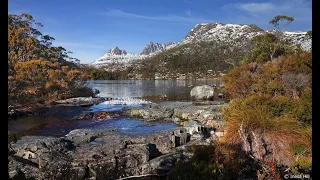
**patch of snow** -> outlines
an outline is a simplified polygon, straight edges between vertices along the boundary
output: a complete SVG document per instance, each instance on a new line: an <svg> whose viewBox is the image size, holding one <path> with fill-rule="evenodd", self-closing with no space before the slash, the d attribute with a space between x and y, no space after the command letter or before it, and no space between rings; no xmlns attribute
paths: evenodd
<svg viewBox="0 0 320 180"><path fill-rule="evenodd" d="M289 32L287 31L283 33L288 34L294 34L292 35L298 34L302 34L304 35L308 32L299 32L301 31L295 32Z"/></svg>

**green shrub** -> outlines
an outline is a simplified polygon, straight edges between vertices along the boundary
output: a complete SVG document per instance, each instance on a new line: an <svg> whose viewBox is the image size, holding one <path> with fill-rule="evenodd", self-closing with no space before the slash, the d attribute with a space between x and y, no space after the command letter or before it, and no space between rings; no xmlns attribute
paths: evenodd
<svg viewBox="0 0 320 180"><path fill-rule="evenodd" d="M12 142L16 142L17 140L17 139L16 135L12 134L8 134L8 144Z"/></svg>

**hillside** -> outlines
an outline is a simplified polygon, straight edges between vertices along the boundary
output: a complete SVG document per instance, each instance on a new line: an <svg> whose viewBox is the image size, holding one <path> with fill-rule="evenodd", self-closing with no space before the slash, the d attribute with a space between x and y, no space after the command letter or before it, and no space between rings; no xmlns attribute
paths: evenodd
<svg viewBox="0 0 320 180"><path fill-rule="evenodd" d="M188 76L203 78L216 77L228 71L239 64L244 54L252 48L252 39L260 35L265 35L270 33L279 36L282 41L285 41L293 47L299 44L305 50L311 50L311 39L306 37L306 32L281 32L274 30L266 31L255 25L233 24L216 23L198 24L190 30L184 39L176 43L161 44L152 42L148 43L140 54L123 53L117 46L91 64L97 67L103 67L105 71L112 72L126 72L129 79L151 78L162 79L169 79L184 78Z"/></svg>

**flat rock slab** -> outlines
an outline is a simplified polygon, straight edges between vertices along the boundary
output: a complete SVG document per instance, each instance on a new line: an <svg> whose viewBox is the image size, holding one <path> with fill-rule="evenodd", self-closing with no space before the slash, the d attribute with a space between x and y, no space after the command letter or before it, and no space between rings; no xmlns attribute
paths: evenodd
<svg viewBox="0 0 320 180"><path fill-rule="evenodd" d="M140 107L128 108L124 109L124 115L131 116L136 116L141 117L144 121L153 120L157 120L162 119L171 120L177 123L176 119L189 120L194 120L199 122L199 123L209 119L219 119L220 115L220 108L227 105L226 103L222 103L220 102L216 104L204 104L199 105L192 102L184 102L169 101L165 102L161 102L157 104L151 104L144 106Z"/></svg>
<svg viewBox="0 0 320 180"><path fill-rule="evenodd" d="M102 129L77 129L72 131L64 137L59 138L40 136L26 136L14 143L8 144L8 168L9 176L12 177L22 173L27 177L34 177L37 179L83 179L87 178L102 179L116 179L119 177L128 176L136 174L145 174L157 171L157 169L166 169L180 156L174 155L168 157L163 155L169 154L177 148L194 141L200 141L203 137L189 134L187 129L182 127L171 130L167 130L153 133L146 135L125 135L113 131ZM157 162L151 163L154 158L160 159ZM169 164L159 163L167 160ZM162 156L164 158L157 158Z"/></svg>

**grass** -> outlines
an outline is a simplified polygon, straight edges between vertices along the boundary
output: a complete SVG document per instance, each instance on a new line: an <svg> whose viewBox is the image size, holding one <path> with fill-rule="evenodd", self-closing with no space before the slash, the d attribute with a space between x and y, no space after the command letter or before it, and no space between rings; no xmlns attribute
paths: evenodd
<svg viewBox="0 0 320 180"><path fill-rule="evenodd" d="M195 153L188 162L179 161L175 164L169 179L180 180L197 180L218 179L216 180L235 179L239 178L242 179L251 178L256 179L256 169L259 169L259 165L252 160L244 151L242 151L240 145L233 145L221 143L218 143L213 146L206 146L202 145L188 146L187 151Z"/></svg>
<svg viewBox="0 0 320 180"><path fill-rule="evenodd" d="M180 117L179 116L180 122L185 122L190 120L188 118L184 118Z"/></svg>
<svg viewBox="0 0 320 180"><path fill-rule="evenodd" d="M266 107L262 105L258 105L254 108L248 108L248 107L239 105L240 101L236 101L228 107L223 110L223 115L226 122L225 131L227 132L223 138L223 141L233 143L247 143L247 147L249 144L249 140L244 140L247 142L243 142L243 137L247 136L253 141L252 144L257 143L262 147L258 148L263 148L263 143L267 143L274 156L280 160L288 161L292 162L294 156L290 145L295 143L307 147L311 147L310 140L310 136L306 133L306 129L296 119L291 116L286 114L278 117L273 116L273 115ZM242 125L242 134L238 132L241 128ZM250 148L248 146L248 151Z"/></svg>

